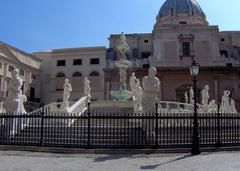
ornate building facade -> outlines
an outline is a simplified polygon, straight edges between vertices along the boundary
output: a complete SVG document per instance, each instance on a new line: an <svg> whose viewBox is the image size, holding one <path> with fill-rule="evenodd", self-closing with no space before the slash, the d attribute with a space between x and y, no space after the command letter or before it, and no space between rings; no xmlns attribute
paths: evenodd
<svg viewBox="0 0 240 171"><path fill-rule="evenodd" d="M42 60L41 70L42 70L41 84L42 90L41 89L42 98L43 103L62 101L63 95L63 87L65 79L68 79L72 86L73 91L71 92L70 101L76 101L84 95L84 78L88 77L91 83L91 90L92 100L104 100L104 74L103 70L106 66L106 59L105 61L106 53L106 47L87 47L83 48L74 48L58 49L52 50L48 52L40 52L33 54Z"/></svg>
<svg viewBox="0 0 240 171"><path fill-rule="evenodd" d="M232 98L236 100L236 105L240 110L240 31L228 31L220 32L218 26L209 26L206 16L201 8L195 0L166 0L162 6L156 18L156 22L151 33L133 34L126 34L127 42L131 48L125 55L131 63L128 72L128 80L132 72L135 72L137 77L141 79L146 75L149 67L153 66L157 68L158 72L158 77L161 83L161 90L159 94L159 99L166 101L173 101L184 102L184 92L188 90L192 85L192 79L189 72L189 68L194 58L200 65L200 74L198 77L198 93L207 83L210 87L210 99L216 99L219 103L222 96L223 90L228 89L232 91ZM5 44L0 44L1 101L6 95L7 80L10 78L11 65L18 67L26 72L22 76L25 81L25 86L24 91L30 99L36 98L45 103L62 100L63 87L64 79L68 78L73 87L70 100L73 101L78 100L83 94L83 80L85 76L90 78L92 90L92 100L113 100L110 94L110 91L119 89L119 74L115 62L121 58L116 46L120 43L120 34L118 35L110 35L109 40L109 48L101 47L78 48L58 49L47 52L36 52L31 55ZM31 93L34 87L34 97Z"/></svg>
<svg viewBox="0 0 240 171"><path fill-rule="evenodd" d="M199 93L206 83L210 86L210 98L220 101L224 89L228 89L232 91L232 98L236 99L238 106L240 106L240 32L232 32L230 31L220 32L218 26L210 26L202 9L195 0L166 0L162 6L156 18L156 22L151 33L137 34L126 34L127 41L130 47L130 51L126 55L131 62L131 67L128 73L135 72L138 78L142 79L147 72L147 68L153 66L158 68L158 76L161 82L161 91L159 94L159 99L167 101L177 101L184 102L184 92L188 90L192 84L192 79L189 72L189 68L194 58L200 65L200 74L198 78L198 85ZM105 94L107 98L111 99L109 91L118 89L118 78L116 77L117 71L114 62L120 58L116 48L120 41L120 35L110 35L109 40L109 47L107 50L107 67L105 70Z"/></svg>
<svg viewBox="0 0 240 171"><path fill-rule="evenodd" d="M19 75L23 80L22 92L27 96L29 102L34 103L40 103L40 93L41 85L40 87L41 77L41 69L40 71L41 64L41 60L33 55L29 54L9 45L5 43L1 42L0 43L0 101L4 101L6 99L8 92L7 88L9 80L12 78L11 72L15 69L13 68L18 68L19 70Z"/></svg>

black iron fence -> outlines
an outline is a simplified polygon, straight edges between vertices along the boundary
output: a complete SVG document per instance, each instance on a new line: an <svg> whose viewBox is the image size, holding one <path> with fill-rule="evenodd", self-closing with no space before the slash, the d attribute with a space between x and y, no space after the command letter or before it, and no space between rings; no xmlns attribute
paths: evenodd
<svg viewBox="0 0 240 171"><path fill-rule="evenodd" d="M192 144L193 120L193 113L146 113L142 114L130 113L100 113L96 111L92 111L88 110L80 116L72 114L72 115L60 113L50 113L46 111L30 115L0 114L0 145L16 145L35 146L58 147L94 148L180 148L191 148ZM198 116L200 140L200 147L240 146L240 114L234 114L208 113L204 114L200 113Z"/></svg>

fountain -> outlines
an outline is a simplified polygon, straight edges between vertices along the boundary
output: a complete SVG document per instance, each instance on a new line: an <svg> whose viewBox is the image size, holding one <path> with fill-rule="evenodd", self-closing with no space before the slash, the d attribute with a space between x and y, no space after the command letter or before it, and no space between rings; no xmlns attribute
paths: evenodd
<svg viewBox="0 0 240 171"><path fill-rule="evenodd" d="M127 90L126 87L126 82L127 70L130 63L126 58L125 54L129 49L129 47L126 41L126 38L123 32L121 35L121 41L120 45L117 46L117 48L119 51L121 55L121 57L119 61L116 64L119 69L120 79L120 90L118 91L112 91L110 92L113 97L119 101L126 101L132 98L133 94L132 92Z"/></svg>

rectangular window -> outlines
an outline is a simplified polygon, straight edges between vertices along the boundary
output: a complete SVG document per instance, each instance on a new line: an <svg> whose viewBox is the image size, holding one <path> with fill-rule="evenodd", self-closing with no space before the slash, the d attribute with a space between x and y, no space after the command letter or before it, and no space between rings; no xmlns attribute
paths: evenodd
<svg viewBox="0 0 240 171"><path fill-rule="evenodd" d="M191 56L190 51L190 42L183 42L182 45L182 53L184 57L188 57Z"/></svg>
<svg viewBox="0 0 240 171"><path fill-rule="evenodd" d="M73 61L73 65L82 65L82 59L74 59Z"/></svg>
<svg viewBox="0 0 240 171"><path fill-rule="evenodd" d="M226 58L228 58L228 51L224 50L221 50L220 53L221 57Z"/></svg>
<svg viewBox="0 0 240 171"><path fill-rule="evenodd" d="M90 60L90 64L99 64L100 63L99 58L91 58Z"/></svg>
<svg viewBox="0 0 240 171"><path fill-rule="evenodd" d="M2 63L0 63L0 69L2 69Z"/></svg>
<svg viewBox="0 0 240 171"><path fill-rule="evenodd" d="M56 89L56 91L64 91L64 89Z"/></svg>
<svg viewBox="0 0 240 171"><path fill-rule="evenodd" d="M179 24L183 24L183 25L188 23L185 21L180 21Z"/></svg>
<svg viewBox="0 0 240 171"><path fill-rule="evenodd" d="M14 68L13 66L9 66L8 69L9 72L11 72L15 69Z"/></svg>
<svg viewBox="0 0 240 171"><path fill-rule="evenodd" d="M66 61L64 60L58 60L57 62L57 66L65 66L66 65Z"/></svg>
<svg viewBox="0 0 240 171"><path fill-rule="evenodd" d="M139 50L136 48L135 47L132 51L132 55L133 59L135 59L139 58Z"/></svg>
<svg viewBox="0 0 240 171"><path fill-rule="evenodd" d="M19 74L22 76L24 76L25 72L23 69L20 69Z"/></svg>
<svg viewBox="0 0 240 171"><path fill-rule="evenodd" d="M151 52L143 52L141 53L142 59L148 59L151 54Z"/></svg>
<svg viewBox="0 0 240 171"><path fill-rule="evenodd" d="M149 68L149 64L143 64L143 68Z"/></svg>
<svg viewBox="0 0 240 171"><path fill-rule="evenodd" d="M32 73L31 76L31 78L35 80L37 76L35 75L37 74Z"/></svg>

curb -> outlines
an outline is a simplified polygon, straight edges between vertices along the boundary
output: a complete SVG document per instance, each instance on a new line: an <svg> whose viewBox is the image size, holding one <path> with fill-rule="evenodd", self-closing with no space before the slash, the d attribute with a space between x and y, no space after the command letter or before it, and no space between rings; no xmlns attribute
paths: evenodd
<svg viewBox="0 0 240 171"><path fill-rule="evenodd" d="M167 153L171 154L172 153L190 153L191 149L92 149L74 148L70 148L52 147L48 147L28 146L22 146L4 145L0 145L0 150L3 151L20 151L37 152L52 153L71 154L156 154Z"/></svg>
<svg viewBox="0 0 240 171"><path fill-rule="evenodd" d="M71 154L171 154L176 153L174 154L181 153L190 153L192 149L185 149L187 148L179 149L92 149L74 148L70 148L52 147L48 147L28 146L22 146L4 145L0 145L0 150L3 151L22 151L35 152L52 153ZM240 147L234 147L236 148L230 147L232 148L201 148L202 153L203 152L213 152L228 151L232 151L232 152L236 151L240 151Z"/></svg>

